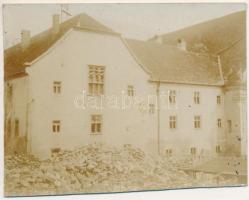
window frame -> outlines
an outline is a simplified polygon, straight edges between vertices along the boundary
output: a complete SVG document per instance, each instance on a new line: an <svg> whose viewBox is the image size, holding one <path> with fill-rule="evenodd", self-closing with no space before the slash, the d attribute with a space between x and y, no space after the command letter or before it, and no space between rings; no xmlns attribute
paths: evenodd
<svg viewBox="0 0 249 200"><path fill-rule="evenodd" d="M218 128L222 128L222 120L223 119L219 118L217 120L217 126Z"/></svg>
<svg viewBox="0 0 249 200"><path fill-rule="evenodd" d="M60 133L61 131L61 121L59 120L53 120L52 123L52 132L55 133Z"/></svg>
<svg viewBox="0 0 249 200"><path fill-rule="evenodd" d="M155 112L155 104L151 104L153 103L149 104L149 114L154 114Z"/></svg>
<svg viewBox="0 0 249 200"><path fill-rule="evenodd" d="M170 115L169 118L169 126L170 130L173 130L177 129L177 116L175 115Z"/></svg>
<svg viewBox="0 0 249 200"><path fill-rule="evenodd" d="M228 133L232 133L232 120L228 119L227 122L228 126L227 130L228 128Z"/></svg>
<svg viewBox="0 0 249 200"><path fill-rule="evenodd" d="M170 147L169 149L165 149L165 154L167 157L171 157L173 153L172 149Z"/></svg>
<svg viewBox="0 0 249 200"><path fill-rule="evenodd" d="M62 90L62 82L60 81L53 81L53 94L58 95L60 95Z"/></svg>
<svg viewBox="0 0 249 200"><path fill-rule="evenodd" d="M127 88L127 94L129 97L133 97L135 93L134 86L132 85L128 85Z"/></svg>
<svg viewBox="0 0 249 200"><path fill-rule="evenodd" d="M10 138L12 134L12 123L11 119L8 119L7 122L7 137Z"/></svg>
<svg viewBox="0 0 249 200"><path fill-rule="evenodd" d="M20 124L19 119L15 119L15 131L14 135L15 137L19 137L20 131Z"/></svg>
<svg viewBox="0 0 249 200"><path fill-rule="evenodd" d="M99 65L88 65L88 94L92 96L97 96L104 95L105 90L104 85L105 87L105 66Z"/></svg>
<svg viewBox="0 0 249 200"><path fill-rule="evenodd" d="M194 103L198 105L199 103L200 105L200 92L199 91L195 91L194 94Z"/></svg>
<svg viewBox="0 0 249 200"><path fill-rule="evenodd" d="M216 150L215 148L216 153L219 153L217 154L221 153L221 146L220 145L216 145Z"/></svg>
<svg viewBox="0 0 249 200"><path fill-rule="evenodd" d="M217 105L220 105L221 103L221 96L219 95L216 96L216 101Z"/></svg>
<svg viewBox="0 0 249 200"><path fill-rule="evenodd" d="M91 135L98 135L102 134L103 130L103 118L101 114L94 114L92 115L91 116L90 132Z"/></svg>
<svg viewBox="0 0 249 200"><path fill-rule="evenodd" d="M168 100L170 105L175 105L176 103L176 90L169 90L168 93Z"/></svg>
<svg viewBox="0 0 249 200"><path fill-rule="evenodd" d="M199 115L195 115L194 118L194 128L196 129L200 129L201 127L201 116Z"/></svg>

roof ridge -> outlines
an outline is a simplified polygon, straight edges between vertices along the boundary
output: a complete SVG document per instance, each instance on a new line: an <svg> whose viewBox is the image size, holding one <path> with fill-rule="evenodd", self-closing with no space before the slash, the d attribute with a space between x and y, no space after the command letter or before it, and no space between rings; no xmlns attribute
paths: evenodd
<svg viewBox="0 0 249 200"><path fill-rule="evenodd" d="M30 36L31 41L45 33L51 31L53 27L50 27L36 34L31 37ZM59 24L60 26L60 27L66 24L67 23L68 23L74 19L75 19L81 15L79 14L75 16L74 16L69 19L66 20ZM22 42L18 42L18 43L5 49L4 51L8 51L9 49L14 48L20 45L21 43Z"/></svg>
<svg viewBox="0 0 249 200"><path fill-rule="evenodd" d="M246 11L245 10L241 10L241 11L231 13L227 15L219 16L221 17L213 18L205 21L194 23L196 24L189 25L182 28L177 29L173 31L167 32L156 36L162 36L175 33L186 29L190 29L196 26L200 26L199 25L211 22L215 20L219 20L223 18L227 17L241 13L242 15L242 13L246 13ZM148 39L148 40L155 39L153 38L157 35L153 36L153 37Z"/></svg>
<svg viewBox="0 0 249 200"><path fill-rule="evenodd" d="M160 44L154 41L148 40L143 40L133 39L125 38L126 41L126 39L135 41L139 42L143 42L152 44L156 46L163 47L168 47L179 50L179 52L181 52L185 54L189 54L199 56L208 57L212 56L211 57L217 58L217 55L209 53L203 53L188 51L180 50L177 46L164 43L162 44Z"/></svg>

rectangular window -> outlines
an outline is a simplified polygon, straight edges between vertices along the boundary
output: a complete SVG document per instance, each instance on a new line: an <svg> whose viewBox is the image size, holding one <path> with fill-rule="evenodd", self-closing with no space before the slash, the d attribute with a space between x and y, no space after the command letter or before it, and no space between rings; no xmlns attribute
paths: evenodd
<svg viewBox="0 0 249 200"><path fill-rule="evenodd" d="M232 120L228 120L227 122L228 126L228 132L231 133L232 131Z"/></svg>
<svg viewBox="0 0 249 200"><path fill-rule="evenodd" d="M11 100L13 93L13 86L12 85L8 85L7 92L8 98L10 98Z"/></svg>
<svg viewBox="0 0 249 200"><path fill-rule="evenodd" d="M97 134L101 133L102 129L102 116L100 115L92 115L91 118L91 133L96 134Z"/></svg>
<svg viewBox="0 0 249 200"><path fill-rule="evenodd" d="M217 124L218 128L221 128L222 127L222 123L221 119L217 119Z"/></svg>
<svg viewBox="0 0 249 200"><path fill-rule="evenodd" d="M221 104L221 96L217 96L217 104Z"/></svg>
<svg viewBox="0 0 249 200"><path fill-rule="evenodd" d="M170 120L169 123L170 129L176 129L176 116L170 116Z"/></svg>
<svg viewBox="0 0 249 200"><path fill-rule="evenodd" d="M17 118L15 121L15 137L18 137L19 135L19 121Z"/></svg>
<svg viewBox="0 0 249 200"><path fill-rule="evenodd" d="M172 156L172 149L166 149L165 152L166 156Z"/></svg>
<svg viewBox="0 0 249 200"><path fill-rule="evenodd" d="M196 155L197 151L195 147L192 147L190 150L191 155Z"/></svg>
<svg viewBox="0 0 249 200"><path fill-rule="evenodd" d="M196 104L200 104L200 92L194 92L194 103Z"/></svg>
<svg viewBox="0 0 249 200"><path fill-rule="evenodd" d="M217 145L216 148L216 153L221 153L221 149L219 145Z"/></svg>
<svg viewBox="0 0 249 200"><path fill-rule="evenodd" d="M155 110L155 105L153 104L149 104L149 114L154 114Z"/></svg>
<svg viewBox="0 0 249 200"><path fill-rule="evenodd" d="M11 119L9 119L7 123L8 123L7 126L7 136L10 137L11 135Z"/></svg>
<svg viewBox="0 0 249 200"><path fill-rule="evenodd" d="M61 124L59 120L54 120L52 124L52 131L55 133L59 133L61 128L61 126L60 128Z"/></svg>
<svg viewBox="0 0 249 200"><path fill-rule="evenodd" d="M104 93L104 74L105 70L104 66L100 66L90 65L89 68L88 78L89 80L89 94L92 95L103 95Z"/></svg>
<svg viewBox="0 0 249 200"><path fill-rule="evenodd" d="M175 104L176 102L176 91L174 90L170 90L169 93L169 103L171 104Z"/></svg>
<svg viewBox="0 0 249 200"><path fill-rule="evenodd" d="M134 87L132 85L128 85L127 90L128 96L134 96Z"/></svg>
<svg viewBox="0 0 249 200"><path fill-rule="evenodd" d="M196 128L200 128L201 126L201 117L199 116L195 116L194 119L194 127Z"/></svg>
<svg viewBox="0 0 249 200"><path fill-rule="evenodd" d="M54 81L53 84L53 90L54 94L60 94L61 92L61 82L59 81Z"/></svg>

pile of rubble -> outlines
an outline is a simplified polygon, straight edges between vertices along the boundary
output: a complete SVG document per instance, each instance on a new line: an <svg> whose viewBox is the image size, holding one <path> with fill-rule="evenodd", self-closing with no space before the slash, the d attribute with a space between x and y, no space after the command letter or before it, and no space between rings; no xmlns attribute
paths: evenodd
<svg viewBox="0 0 249 200"><path fill-rule="evenodd" d="M152 157L147 155L141 150L128 145L119 148L115 147L111 147L103 144L91 144L73 151L61 151L53 155L49 160L43 161L39 161L33 157L22 155L5 156L5 193L10 196L56 194L81 193L116 192L124 191L147 190L186 187L191 183L190 177L183 172L178 170L171 164L162 159Z"/></svg>

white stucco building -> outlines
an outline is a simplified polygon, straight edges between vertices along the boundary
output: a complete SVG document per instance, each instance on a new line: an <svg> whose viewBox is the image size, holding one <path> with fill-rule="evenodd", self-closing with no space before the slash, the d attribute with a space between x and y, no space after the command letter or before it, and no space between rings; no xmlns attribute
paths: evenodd
<svg viewBox="0 0 249 200"><path fill-rule="evenodd" d="M177 41L176 45L164 41L168 34L160 36L148 41L141 41L124 38L119 34L101 24L85 14L80 14L60 24L58 15L53 16L53 24L51 28L31 38L29 31L22 31L22 42L5 50L5 149L12 151L26 151L42 158L48 158L52 152L61 149L73 149L92 142L104 142L116 145L132 144L152 153L158 153L170 155L185 154L193 155L229 153L238 155L246 154L246 125L243 121L245 117L245 101L238 100L235 104L234 98L245 94L245 89L240 86L246 83L241 78L234 81L227 76L229 64L223 65L231 56L225 54L230 49L231 43L218 54L207 52L197 52L188 49L188 41L185 36L176 34L172 40ZM237 64L243 73L246 67L245 62L241 62ZM98 108L81 103L83 96L85 104L87 99ZM240 17L244 24L244 13L239 13ZM126 103L133 103L134 107L130 108ZM241 49L241 54L246 53Z"/></svg>

